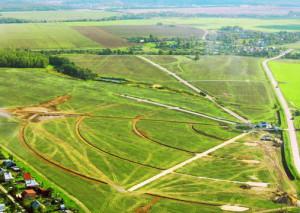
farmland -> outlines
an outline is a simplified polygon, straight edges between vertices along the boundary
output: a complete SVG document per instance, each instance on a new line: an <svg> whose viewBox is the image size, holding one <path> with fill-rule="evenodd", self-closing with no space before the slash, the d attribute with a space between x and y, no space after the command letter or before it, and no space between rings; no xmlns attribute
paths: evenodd
<svg viewBox="0 0 300 213"><path fill-rule="evenodd" d="M206 101L200 98L193 100L193 96L187 96L184 102L179 102L174 92L168 91L157 91L151 88L142 88L135 94L136 88L129 85L119 85L97 82L85 82L58 76L40 69L1 69L0 75L2 79L8 79L1 84L0 90L4 93L10 84L15 86L10 89L9 95L1 96L0 102L2 106L13 113L13 117L0 119L11 124L0 126L1 137L1 143L19 157L26 160L32 167L47 175L48 179L82 202L86 207L92 210L105 208L111 212L117 212L123 209L131 211L149 203L155 196L158 201L153 203L153 212L160 212L161 208L178 210L187 209L194 211L199 207L205 212L220 211L220 206L230 203L238 204L253 209L262 209L277 208L281 205L264 201L270 199L271 193L276 188L270 187L258 192L240 189L239 184L228 182L218 184L218 188L225 187L231 190L225 193L214 188L216 181L207 179L199 180L192 176L205 175L205 170L193 169L196 165L177 171L181 174L169 175L133 193L119 193L122 191L158 173L162 169L168 168L191 157L193 152L202 152L221 143L225 140L241 134L232 127L210 120L128 100L117 95L121 93L141 96L167 102L166 95L172 95L174 104L193 108L198 111L203 111L200 104ZM257 146L241 145L248 154L244 157L234 157L229 154L241 147L236 144L232 144L223 151L217 152L203 161L212 160L218 162L219 156L230 159L235 167L228 167L227 173L208 174L208 178L212 178L245 181L251 181L251 177L256 177L255 181L264 181L276 183L282 178L272 176L273 172ZM43 116L34 122L26 122L28 110L41 110L56 103L55 109L62 114L58 118ZM242 163L246 167L240 167L241 160L261 160L258 168ZM281 183L284 189L293 191L293 186L283 179ZM211 115L224 115L217 107L211 106ZM55 97L67 95L71 97L62 102L56 101ZM259 137L254 135L252 137L241 141L241 143L250 143ZM206 185L204 193L208 195L204 197L196 188ZM183 191L177 187L183 185L190 185ZM279 156L279 151L271 149L274 156ZM231 175L237 172L241 174L233 179ZM164 190L166 184L170 179L172 184ZM216 167L224 167L224 165L212 164ZM177 202L172 198L187 201ZM151 80L145 72L145 79ZM157 134L157 127L163 134ZM164 187L158 191L158 184ZM33 85L30 89L26 86L29 84ZM22 123L18 123L18 119L23 119ZM187 196L190 192L194 192L192 196ZM77 187L70 186L75 182ZM262 178L261 174L269 174ZM108 200L114 197L113 202ZM26 78L30 74L32 78ZM20 134L23 139L19 140ZM193 102L198 103L192 106ZM18 111L13 110L17 107Z"/></svg>
<svg viewBox="0 0 300 213"><path fill-rule="evenodd" d="M9 24L5 25L0 25L0 48L26 48L39 49L43 48L48 49L73 48L90 48L99 47L99 44L89 39L72 29L72 28L57 24L26 24L22 25L16 24Z"/></svg>

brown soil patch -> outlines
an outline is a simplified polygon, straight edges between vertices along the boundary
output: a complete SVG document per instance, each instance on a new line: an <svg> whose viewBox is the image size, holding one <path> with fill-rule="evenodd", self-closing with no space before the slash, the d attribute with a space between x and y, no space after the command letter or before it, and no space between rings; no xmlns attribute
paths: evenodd
<svg viewBox="0 0 300 213"><path fill-rule="evenodd" d="M57 106L57 105L62 104L69 100L72 97L68 95L64 95L66 96L60 96L46 102L44 102L38 105L22 107L18 107L14 109L8 109L7 112L8 112L12 115L20 119L32 122L38 122L47 120L52 119L54 119L66 117L79 116L79 114L74 113L70 113L58 111Z"/></svg>
<svg viewBox="0 0 300 213"><path fill-rule="evenodd" d="M93 27L87 26L89 27L73 27L74 29L83 35L107 48L114 48L130 46L128 42L126 40L119 37L102 29L99 27Z"/></svg>

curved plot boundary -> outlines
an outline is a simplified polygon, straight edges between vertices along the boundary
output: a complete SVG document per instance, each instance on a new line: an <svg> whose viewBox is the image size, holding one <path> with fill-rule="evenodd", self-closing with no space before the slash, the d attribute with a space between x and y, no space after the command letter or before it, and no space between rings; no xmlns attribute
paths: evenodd
<svg viewBox="0 0 300 213"><path fill-rule="evenodd" d="M106 154L119 159L125 161L136 164L140 166L141 166L154 169L161 170L165 170L165 168L158 167L151 165L143 163L138 162L133 160L128 159L112 153L100 148L92 143L83 136L80 130L80 125L82 121L87 117L84 116L82 117L81 117L77 120L75 128L76 134L77 136L80 140L81 141L87 145L97 150L98 151Z"/></svg>
<svg viewBox="0 0 300 213"><path fill-rule="evenodd" d="M137 124L142 118L142 116L137 116L137 117L133 119L132 125L132 129L135 134L140 137L149 141L171 149L174 149L180 151L185 152L189 154L197 154L197 152L192 151L184 149L169 145L162 143L147 136L147 135L137 128Z"/></svg>
<svg viewBox="0 0 300 213"><path fill-rule="evenodd" d="M37 151L31 146L29 144L26 139L25 134L25 130L27 126L27 124L23 125L22 125L19 131L19 139L22 145L24 146L36 156L45 161L46 163L58 168L66 172L75 176L77 176L84 179L98 183L104 184L108 184L108 182L92 177L82 174L81 173L68 168L56 162L49 159Z"/></svg>
<svg viewBox="0 0 300 213"><path fill-rule="evenodd" d="M226 139L218 137L219 136L212 135L198 129L194 126L194 124L189 125L191 126L191 128L195 133L208 137L218 140L222 141L225 140L226 140Z"/></svg>

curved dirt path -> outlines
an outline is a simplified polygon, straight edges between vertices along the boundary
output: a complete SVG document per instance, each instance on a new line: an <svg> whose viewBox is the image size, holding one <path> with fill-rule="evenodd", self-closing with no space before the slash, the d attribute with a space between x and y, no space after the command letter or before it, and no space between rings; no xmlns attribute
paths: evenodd
<svg viewBox="0 0 300 213"><path fill-rule="evenodd" d="M235 118L243 123L250 123L250 121L244 118L235 112L223 106L216 102L215 97L209 95L205 92L201 90L187 81L182 78L175 73L169 70L154 62L149 59L142 56L136 56L139 58L150 64L155 67L171 76L181 83L183 84L198 94L200 94L202 93L206 95L205 98L212 102L218 107Z"/></svg>
<svg viewBox="0 0 300 213"><path fill-rule="evenodd" d="M263 67L273 87L276 96L284 112L288 128L287 130L289 134L290 143L292 151L292 155L295 168L299 176L300 174L300 156L298 144L296 131L293 120L292 119L293 116L289 108L288 102L286 100L279 86L277 81L268 65L269 62L275 60L279 59L292 51L293 50L288 50L277 56L263 61Z"/></svg>
<svg viewBox="0 0 300 213"><path fill-rule="evenodd" d="M198 152L195 152L180 148L168 145L155 140L147 136L147 135L137 128L137 124L142 118L142 116L137 116L137 117L133 119L132 124L132 129L135 134L140 137L151 142L155 143L168 148L173 149L180 151L185 152L189 154L195 154Z"/></svg>
<svg viewBox="0 0 300 213"><path fill-rule="evenodd" d="M82 121L87 117L83 116L78 119L77 120L75 128L75 131L77 136L80 140L81 141L87 145L98 151L114 157L119 159L125 161L136 164L140 166L141 166L154 169L160 170L164 170L164 168L162 168L154 166L147 164L142 163L132 160L125 158L109 152L105 150L100 148L92 143L83 136L80 131L80 126L82 122Z"/></svg>

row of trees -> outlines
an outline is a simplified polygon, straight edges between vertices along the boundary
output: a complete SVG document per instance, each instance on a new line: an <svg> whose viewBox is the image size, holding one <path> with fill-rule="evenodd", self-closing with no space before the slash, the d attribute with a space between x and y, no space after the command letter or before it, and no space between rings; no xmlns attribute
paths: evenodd
<svg viewBox="0 0 300 213"><path fill-rule="evenodd" d="M68 59L63 57L54 56L50 56L49 59L49 63L54 66L57 70L58 72L74 77L85 80L94 80L97 76L97 75L88 69L82 68L77 66L72 62Z"/></svg>
<svg viewBox="0 0 300 213"><path fill-rule="evenodd" d="M49 62L47 57L42 54L28 51L24 50L14 50L6 49L4 50L0 50L0 67L5 67L26 68L43 68L47 66Z"/></svg>

